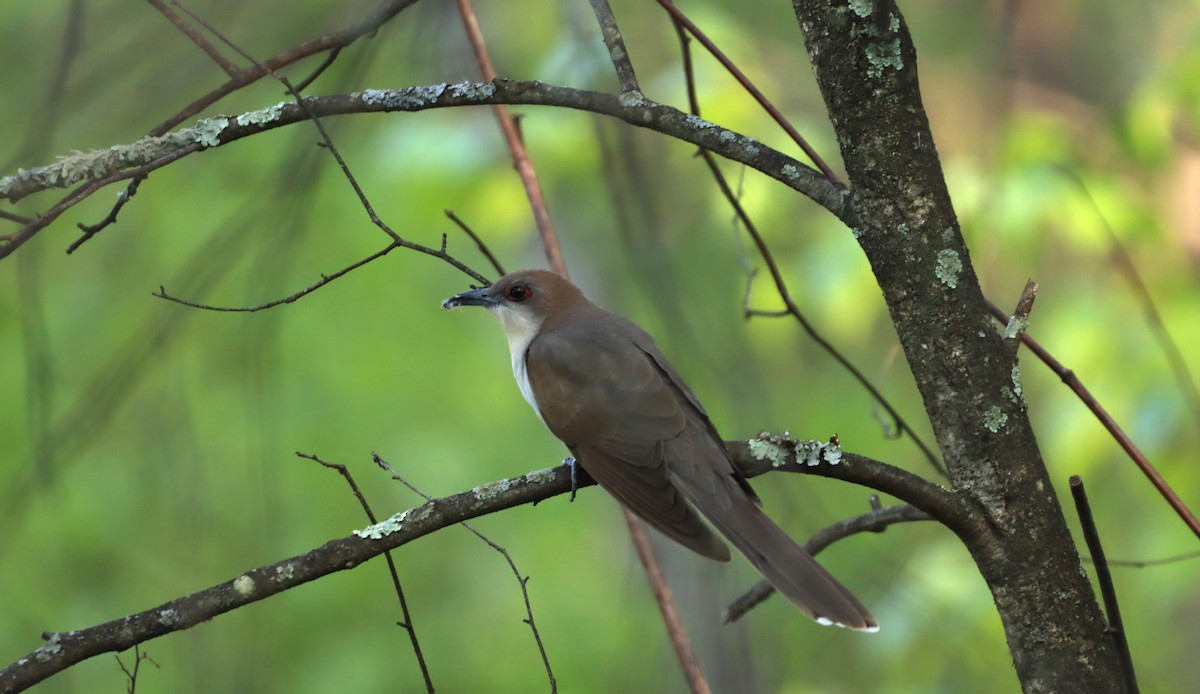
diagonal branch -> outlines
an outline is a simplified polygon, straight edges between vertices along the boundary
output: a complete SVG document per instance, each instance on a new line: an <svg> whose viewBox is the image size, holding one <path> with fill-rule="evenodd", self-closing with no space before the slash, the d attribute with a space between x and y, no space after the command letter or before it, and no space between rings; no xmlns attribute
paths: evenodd
<svg viewBox="0 0 1200 694"><path fill-rule="evenodd" d="M1023 333L1020 337L1022 343L1032 352L1066 384L1109 432L1114 439L1193 533L1200 538L1200 522L1175 491L1109 413L1082 383L1072 370L1068 369L1027 333ZM1005 324L1008 320L1003 310L989 300L987 304L988 309L997 320Z"/></svg>
<svg viewBox="0 0 1200 694"><path fill-rule="evenodd" d="M493 110L528 198L540 239L549 264L558 273L567 276L565 265L537 173L514 119L504 104L496 101L493 105ZM457 4L472 47L475 53L485 81L494 82L497 76L489 55L477 18L470 0L458 0Z"/></svg>

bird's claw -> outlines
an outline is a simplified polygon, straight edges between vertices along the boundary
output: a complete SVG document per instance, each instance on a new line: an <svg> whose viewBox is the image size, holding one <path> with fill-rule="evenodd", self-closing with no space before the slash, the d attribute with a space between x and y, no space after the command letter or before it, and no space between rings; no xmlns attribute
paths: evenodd
<svg viewBox="0 0 1200 694"><path fill-rule="evenodd" d="M562 464L568 467L570 475L570 494L569 501L574 502L578 488L578 473L579 465L574 457L565 457Z"/></svg>

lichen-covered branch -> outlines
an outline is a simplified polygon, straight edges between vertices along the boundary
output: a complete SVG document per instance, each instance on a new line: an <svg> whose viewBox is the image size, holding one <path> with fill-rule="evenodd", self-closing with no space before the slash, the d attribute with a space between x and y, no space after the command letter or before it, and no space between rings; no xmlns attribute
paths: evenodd
<svg viewBox="0 0 1200 694"><path fill-rule="evenodd" d="M0 692L21 691L81 661L105 653L122 651L154 638L190 628L225 613L336 572L352 569L374 557L462 521L571 492L570 474L564 465L498 481L415 507L299 555L249 571L217 585L128 616L88 628L44 634L45 644L0 671ZM785 452L775 457L750 454L747 441L728 444L749 477L778 468L865 483L869 480L896 480L910 476L909 482L885 483L881 489L915 505L933 506L935 518L949 507L935 502L937 487L930 485L918 494L905 493L906 484L917 485L919 478L872 460L841 453L840 464L800 465ZM943 494L943 500L952 504L950 494ZM593 485L589 479L578 486Z"/></svg>
<svg viewBox="0 0 1200 694"><path fill-rule="evenodd" d="M373 89L341 95L306 97L304 103L284 102L237 116L206 118L189 127L102 150L68 155L51 164L25 169L0 179L0 199L15 201L39 191L85 184L158 161L183 148L206 149L225 145L255 134L309 119L306 108L319 117L364 113L413 112L437 108L507 104L542 105L577 109L605 115L708 149L721 156L752 167L813 199L838 217L845 213L845 190L805 164L744 135L666 105L635 95L614 95L545 84L540 82L499 79L489 82L470 82L417 86L400 89ZM15 250L14 238L22 242L33 234L15 233L7 244L0 244L0 259ZM41 229L49 222L40 218L33 222Z"/></svg>

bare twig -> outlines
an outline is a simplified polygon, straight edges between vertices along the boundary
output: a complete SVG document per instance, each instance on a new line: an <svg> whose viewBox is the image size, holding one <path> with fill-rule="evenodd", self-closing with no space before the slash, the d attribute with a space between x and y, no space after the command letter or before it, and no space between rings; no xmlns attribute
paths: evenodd
<svg viewBox="0 0 1200 694"><path fill-rule="evenodd" d="M1111 259L1130 287L1154 336L1167 360L1170 368L1175 374L1175 379L1191 411L1194 423L1200 423L1200 390L1177 342L1173 339L1141 274L1121 239L1084 181L1075 170L1061 165L1060 170L1077 186L1106 231L1109 241Z"/></svg>
<svg viewBox="0 0 1200 694"><path fill-rule="evenodd" d="M1004 339L1014 350L1020 345L1020 339L1027 329L1030 313L1038 292L1038 284L1031 279L1026 284L1018 301L1016 308L1006 324Z"/></svg>
<svg viewBox="0 0 1200 694"><path fill-rule="evenodd" d="M308 76L296 83L295 88L297 92L302 92L318 78L336 61L340 54L342 49L340 46L331 50L321 64L311 72Z"/></svg>
<svg viewBox="0 0 1200 694"><path fill-rule="evenodd" d="M363 36L371 34L405 8L413 4L418 0L388 0L365 13L356 21L340 30L311 40L277 54L257 65L235 70L229 81L192 102L150 131L149 136L162 135L230 94L254 83L274 70L290 65L312 55L327 51L331 54L322 65L300 84L301 91L332 62L341 49L353 43ZM126 195L118 199L117 207L125 205L133 195L129 187L136 187L136 183L145 176L138 176L127 188ZM102 221L94 225L101 228L115 222L117 209L113 209ZM0 251L0 258L6 255Z"/></svg>
<svg viewBox="0 0 1200 694"><path fill-rule="evenodd" d="M608 50L610 60L614 66L622 94L631 95L640 95L640 88L621 33L617 24L608 0L589 0L600 27L603 39Z"/></svg>
<svg viewBox="0 0 1200 694"><path fill-rule="evenodd" d="M785 310L772 312L753 310L747 304L745 317L758 316L777 317L791 315L813 341L836 361L869 392L873 401L884 408L894 423L897 431L908 435L918 447L932 466L942 475L946 475L946 470L934 452L920 437L873 383L844 355L818 332L793 300L781 271L764 239L710 152L702 147L699 152L709 169L722 194L754 242L755 246L766 265L779 295L785 306ZM698 116L700 107L697 99L687 38L676 25L684 61L691 111ZM747 301L751 290L747 287Z"/></svg>
<svg viewBox="0 0 1200 694"><path fill-rule="evenodd" d="M1117 566L1127 568L1145 568L1154 566L1158 566L1191 560L1200 559L1200 551L1195 551L1187 553L1155 559L1145 560L1127 560L1109 559L1107 562L1109 566Z"/></svg>
<svg viewBox="0 0 1200 694"><path fill-rule="evenodd" d="M35 218L19 231L9 235L0 249L0 259L9 255L44 228L48 226L66 211L105 186L118 181L143 176L151 171L167 165L202 148L199 143L193 142L136 168L121 170L91 181L78 187L52 207Z"/></svg>
<svg viewBox="0 0 1200 694"><path fill-rule="evenodd" d="M384 555L400 605L403 621L398 624L408 633L413 651L422 674L427 692L432 694L435 690L415 629L393 557L389 550ZM371 524L376 524L378 520L346 465L327 462L313 454L307 454L296 451L296 455L301 458L313 461L340 474L347 483Z"/></svg>
<svg viewBox="0 0 1200 694"><path fill-rule="evenodd" d="M1035 340L1027 333L1021 336L1022 343L1029 349L1067 385L1093 413L1176 513L1196 536L1200 538L1200 522L1178 495L1111 416L1080 381L1074 372L1065 367ZM989 300L985 300L989 310L996 319L1002 323L1007 323L1007 317L1001 309Z"/></svg>
<svg viewBox="0 0 1200 694"><path fill-rule="evenodd" d="M77 228L84 232L84 235L71 244L67 250L67 254L71 253L93 236L108 226L115 223L120 212L132 199L136 194L141 183L148 178L148 174L134 178L118 195L118 200L105 217L95 224L86 224L82 222L77 223Z"/></svg>
<svg viewBox="0 0 1200 694"><path fill-rule="evenodd" d="M448 209L443 212L450 219L474 241L479 249L490 262L499 275L506 274L501 264L493 254L490 249L472 229L451 210Z"/></svg>
<svg viewBox="0 0 1200 694"><path fill-rule="evenodd" d="M215 306L191 301L169 295L165 287L160 286L158 291L152 292L153 296L175 303L193 308L218 312L239 312L252 313L294 302L349 273L373 261L386 255L397 248L403 247L400 243L393 242L381 250L348 266L330 275L322 275L321 280L305 288L286 297L251 306L241 307ZM422 251L432 255L438 255L436 251L421 247Z"/></svg>
<svg viewBox="0 0 1200 694"><path fill-rule="evenodd" d="M1125 691L1131 694L1137 694L1139 689L1114 587L1105 557L1103 548L1081 477L1071 476L1069 483L1085 540L1095 568L1096 577L1105 606L1108 622L1108 631L1113 637L1120 658L1122 670L1125 678Z"/></svg>
<svg viewBox="0 0 1200 694"><path fill-rule="evenodd" d="M468 523L464 521L459 524L469 531L494 550L503 556L517 580L521 590L526 610L526 616L525 623L530 627L545 668L550 685L552 694L557 691L557 683L554 675L542 640L534 619L527 586L530 576L522 576L510 554L505 548L494 542ZM401 483L413 492L431 504L435 501L396 472L389 463L376 453L372 453L373 460L379 467L390 474L393 479Z"/></svg>
<svg viewBox="0 0 1200 694"><path fill-rule="evenodd" d="M841 183L837 175L799 132L736 65L684 14L668 0L656 0L671 16L673 21L682 26L706 48L762 107L801 149L830 182Z"/></svg>
<svg viewBox="0 0 1200 694"><path fill-rule="evenodd" d="M324 145L333 157L373 223L392 239L392 243L383 249L331 275L322 277L321 281L287 297L255 306L227 308L204 305L168 296L162 286L155 296L196 308L219 311L253 312L293 302L305 296L348 273L399 248L411 249L444 260L477 280L485 281L481 276L447 253L446 235L442 237L441 247L437 250L405 240L378 217L372 205L318 116L306 103L301 95L286 78L273 71L268 72L283 84L317 129ZM204 19L185 7L174 3L193 19L235 51L254 64L267 69L252 56L240 48Z"/></svg>
<svg viewBox="0 0 1200 694"><path fill-rule="evenodd" d="M149 3L198 47L230 77L234 77L240 72L239 68L223 56L216 47L172 10L167 5L163 0L148 0Z"/></svg>

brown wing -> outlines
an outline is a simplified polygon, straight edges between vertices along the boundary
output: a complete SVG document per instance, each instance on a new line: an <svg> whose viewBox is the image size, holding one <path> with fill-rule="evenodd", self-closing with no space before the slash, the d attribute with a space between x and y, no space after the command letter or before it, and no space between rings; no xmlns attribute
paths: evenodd
<svg viewBox="0 0 1200 694"><path fill-rule="evenodd" d="M552 432L567 444L589 475L621 503L665 535L696 552L723 562L731 557L723 542L709 529L672 483L663 454L663 443L677 437L686 426L685 405L652 360L631 338L628 329L641 330L613 314L598 314L602 321L584 319L546 329L531 343L525 355L528 379L543 419ZM607 321L616 319L620 331Z"/></svg>

